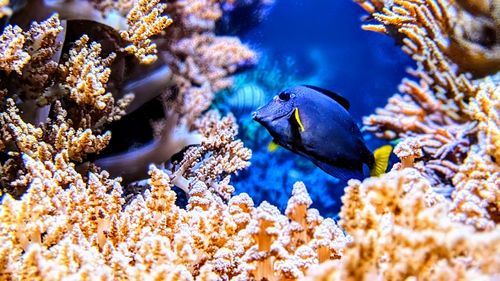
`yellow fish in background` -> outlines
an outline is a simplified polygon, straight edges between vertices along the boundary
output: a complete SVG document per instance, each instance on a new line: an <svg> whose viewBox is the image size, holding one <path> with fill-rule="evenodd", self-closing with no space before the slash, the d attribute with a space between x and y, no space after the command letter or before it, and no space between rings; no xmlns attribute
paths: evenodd
<svg viewBox="0 0 500 281"><path fill-rule="evenodd" d="M270 152L275 152L279 147L280 146L273 141L272 141L268 144L267 149Z"/></svg>

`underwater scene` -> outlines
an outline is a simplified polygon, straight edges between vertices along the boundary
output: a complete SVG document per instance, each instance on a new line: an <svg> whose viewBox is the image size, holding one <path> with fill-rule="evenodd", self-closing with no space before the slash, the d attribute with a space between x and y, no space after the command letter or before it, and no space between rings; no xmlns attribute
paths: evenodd
<svg viewBox="0 0 500 281"><path fill-rule="evenodd" d="M11 0L0 1L0 222L0 280L474 280L500 280L500 4L494 0Z"/></svg>
<svg viewBox="0 0 500 281"><path fill-rule="evenodd" d="M362 127L362 117L371 114L375 108L383 106L391 95L397 90L397 86L405 74L405 68L413 65L412 61L390 38L364 31L360 27L360 18L365 15L358 4L348 1L338 1L320 0L315 2L307 1L276 1L267 11L267 16L251 29L243 32L238 28L240 39L259 54L259 62L255 68L235 75L235 81L232 87L216 98L215 107L222 111L232 112L238 120L239 130L239 137L252 151L251 168L242 171L231 180L236 192L247 192L256 203L266 200L284 211L294 182L301 181L314 188L309 190L313 203L312 207L318 209L323 216L333 217L339 212L341 204L340 198L343 193L343 183L317 167L310 160L287 150L272 146L272 137L265 128L252 119L251 113L287 88L300 85L312 85L336 92L351 102L349 112L357 126ZM375 149L385 143L367 132L363 138L369 148ZM319 122L323 116L315 116L315 122ZM348 131L345 138L351 137ZM329 115L324 118L336 118Z"/></svg>

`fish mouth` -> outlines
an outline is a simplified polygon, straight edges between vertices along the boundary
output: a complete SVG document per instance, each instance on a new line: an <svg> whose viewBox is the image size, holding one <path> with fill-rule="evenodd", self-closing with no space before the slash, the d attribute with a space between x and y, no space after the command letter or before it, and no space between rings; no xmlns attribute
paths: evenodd
<svg viewBox="0 0 500 281"><path fill-rule="evenodd" d="M276 116L274 115L263 116L259 114L261 108L260 108L253 112L252 113L252 119L264 125L264 124L273 122L274 121L280 119L284 117L291 116L291 114L293 110L291 110L282 114Z"/></svg>

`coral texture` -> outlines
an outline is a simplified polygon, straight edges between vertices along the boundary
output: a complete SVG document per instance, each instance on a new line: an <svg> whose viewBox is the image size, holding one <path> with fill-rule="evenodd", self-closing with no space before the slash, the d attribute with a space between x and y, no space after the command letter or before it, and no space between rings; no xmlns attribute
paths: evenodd
<svg viewBox="0 0 500 281"><path fill-rule="evenodd" d="M400 93L390 98L387 106L364 119L365 128L381 137L390 139L401 138L398 156L409 159L402 162L402 166L415 166L430 179L436 190L445 193L453 192L455 218L473 224L480 229L493 228L498 221L500 192L498 188L500 166L494 161L499 159L498 149L500 140L499 132L499 84L496 75L474 80L471 74L462 71L471 70L475 75L494 74L498 71L499 42L495 41L486 44L487 38L480 37L490 34L485 29L492 28L495 34L500 34L500 27L491 22L495 19L493 7L487 14L490 20L481 21L473 18L469 11L457 2L440 0L401 0L388 3L380 1L358 1L371 15L382 23L365 25L365 29L387 33L392 35L403 44L403 50L412 56L417 63L417 68L409 72L419 80L405 79L400 86ZM478 28L479 21L483 24L482 28ZM475 36L466 35L473 31ZM491 172L484 172L487 168Z"/></svg>
<svg viewBox="0 0 500 281"><path fill-rule="evenodd" d="M452 203L440 195L435 193L430 184L416 169L407 168L401 171L394 171L379 178L366 179L362 184L356 180L351 180L344 196L340 224L351 237L352 241L347 245L340 260L332 261L311 269L309 280L405 280L409 279L428 280L488 280L499 273L500 259L500 230L497 225L493 231L479 232L473 227L452 220L449 215Z"/></svg>
<svg viewBox="0 0 500 281"><path fill-rule="evenodd" d="M364 120L368 130L388 139L401 138L395 152L402 159L388 174L363 181L351 180L346 188L339 224L310 208L311 200L302 181L295 183L284 214L266 202L256 207L248 194L235 195L230 176L249 166L251 153L236 136L238 129L233 115L223 116L208 110L216 92L231 85L230 74L255 63L256 55L236 38L215 35L215 23L222 15L224 1L174 0L165 5L157 1L76 1L37 1L3 13L15 19L20 13L37 21L28 26L7 25L0 37L0 180L3 201L0 207L0 280L305 280L417 280L485 280L500 276L499 181L499 108L498 43L487 35L498 27L498 8L489 1L403 0L357 0L381 24L364 27L393 35L417 62L417 69L410 71L419 81L404 80L397 95L390 99L387 106ZM161 103L165 115L152 124L156 135L149 144L111 156L98 156L113 136L105 127L150 101ZM185 209L176 204L176 186L189 196Z"/></svg>
<svg viewBox="0 0 500 281"><path fill-rule="evenodd" d="M125 50L133 54L140 59L141 63L149 64L154 62L157 59L156 54L156 45L152 43L150 37L158 34L173 22L171 19L165 16L160 16L166 7L166 4L159 4L159 0L152 1L140 0L130 11L127 16L128 30L121 33L122 38L132 44L126 47Z"/></svg>
<svg viewBox="0 0 500 281"><path fill-rule="evenodd" d="M247 280L252 277L273 279L300 278L311 265L333 258L338 258L345 242L344 234L331 219L322 219L314 209L307 209L311 202L303 183L296 184L285 215L281 215L276 208L265 203L255 208L251 199L245 194L233 197L225 205L217 201L204 182L199 181L191 188L188 209L181 209L175 205L176 194L171 190L171 179L167 174L151 166L149 183L151 189L140 195L125 207L119 182L108 178L106 173L97 174L91 173L85 179L63 160L57 165L45 164L26 155L23 160L31 175L30 188L20 202L6 194L0 214L0 249L1 257L0 276L2 280L43 278L41 279L58 279L69 278L95 280L140 280L149 279L174 280L192 280L197 277L201 280L212 280L217 277L226 279ZM67 182L64 186L59 183L61 177Z"/></svg>
<svg viewBox="0 0 500 281"><path fill-rule="evenodd" d="M10 65L17 65L15 73L11 73L10 69L3 69L8 77L2 76L1 83L6 88L3 92L0 117L2 151L8 154L8 159L1 164L1 181L3 191L11 193L17 197L22 194L28 185L27 178L31 177L21 159L24 154L41 161L56 161L61 157L67 161L82 162L87 154L97 153L105 147L111 137L109 133L101 133L99 129L106 123L119 117L127 103L119 102L115 104L113 97L104 89L110 74L109 64L115 54L111 54L107 60L100 57L100 44L95 43L87 45L89 38L84 35L60 62L62 43L58 38L63 29L57 16L55 15L40 24L34 22L28 32L18 32L16 38L9 38L9 42L17 41L21 38L26 38L17 48L28 55L18 64L20 57L16 55ZM7 26L7 32L20 27ZM3 53L1 58L6 58L10 53Z"/></svg>
<svg viewBox="0 0 500 281"><path fill-rule="evenodd" d="M35 140L52 145L55 119L66 122L60 134L65 134L64 130L73 130L96 136L102 133L108 123L119 120L123 115L131 113L145 103L164 93L165 116L163 122L156 122L157 138L135 151L126 151L119 155L98 160L94 163L110 172L112 176L122 176L126 183L135 180L147 178L148 163L162 164L186 146L201 144L202 140L196 124L201 115L209 106L215 92L231 85L230 75L240 67L253 62L256 55L235 38L216 36L213 32L214 22L221 15L219 2L194 2L186 6L184 1L170 4L177 10L169 10L174 16L181 14L168 35L164 29L173 22L168 16L162 15L167 9L167 5L158 2L138 1L131 5L123 2L103 3L71 2L66 6L44 1L38 1L32 5L19 6L13 18L14 23L19 12L37 17L58 11L65 21L60 21L57 14L40 23L34 22L27 32L16 26L8 25L2 35L0 66L3 71L2 87L7 89L2 94L3 100L13 99L17 103L13 108L11 103L3 102L2 108L12 108L9 112L17 112L14 107L19 108L19 116L9 116L2 112L2 149L10 154L7 161L2 164L2 189L17 196L21 195L26 187L9 184L24 176L25 170L14 142L23 136L13 136L11 118L31 128L24 131L37 130L31 141ZM101 144L92 148L92 141L74 147L86 147L80 154L69 155L81 172L88 170L96 171L96 167L86 161L88 156L100 153L109 141L110 133L104 132ZM211 23L200 30L184 19L189 17L193 21L200 16ZM242 150L240 159L248 160L250 153L240 144L230 150L235 154ZM121 33L113 27L122 25L112 23L125 21L125 14L129 23ZM186 63L196 71L197 80L192 81L187 72ZM182 45L188 47L194 44L196 49L176 50L174 46ZM157 60L159 54L160 62L149 67L141 67L137 62L149 64ZM232 172L249 164L242 164L224 170ZM82 5L78 13L70 12L74 4ZM137 57L138 61L131 59L129 53ZM189 38L202 38L191 42ZM105 16L95 16L102 11Z"/></svg>
<svg viewBox="0 0 500 281"><path fill-rule="evenodd" d="M9 73L13 71L20 73L22 68L27 62L30 59L29 54L22 49L26 39L22 32L22 28L9 26L5 28L0 39L1 41L1 50L4 55L2 57L0 62L0 66L5 72Z"/></svg>

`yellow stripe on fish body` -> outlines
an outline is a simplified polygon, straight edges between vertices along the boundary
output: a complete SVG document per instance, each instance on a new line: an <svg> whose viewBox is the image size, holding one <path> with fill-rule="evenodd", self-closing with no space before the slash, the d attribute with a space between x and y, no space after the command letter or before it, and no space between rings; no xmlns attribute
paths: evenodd
<svg viewBox="0 0 500 281"><path fill-rule="evenodd" d="M299 109L297 108L295 108L294 116L299 126L301 131L304 132L305 130L305 129L301 121L299 114Z"/></svg>
<svg viewBox="0 0 500 281"><path fill-rule="evenodd" d="M370 175L373 176L378 176L383 174L386 172L389 162L389 158L392 151L392 146L390 145L385 145L373 151L375 161L374 165L370 171Z"/></svg>

